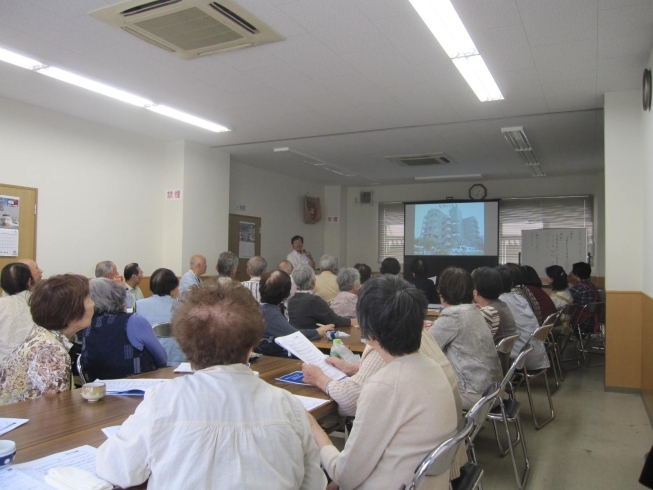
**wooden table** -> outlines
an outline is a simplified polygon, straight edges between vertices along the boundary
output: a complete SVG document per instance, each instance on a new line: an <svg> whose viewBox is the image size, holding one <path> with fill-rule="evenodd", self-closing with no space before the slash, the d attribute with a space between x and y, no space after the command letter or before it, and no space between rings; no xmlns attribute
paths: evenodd
<svg viewBox="0 0 653 490"><path fill-rule="evenodd" d="M347 333L351 336L342 338L343 343L355 354L360 354L364 351L366 344L362 343L361 338L360 327L340 327L336 330ZM322 350L327 350L331 349L332 341L324 337L317 340L312 341L315 346Z"/></svg>
<svg viewBox="0 0 653 490"><path fill-rule="evenodd" d="M132 414L143 398L139 396L121 396L109 395L99 402L89 403L81 397L80 389L78 389L0 407L0 417L27 418L29 422L1 437L15 441L18 449L15 462L19 463L29 461L87 444L96 447L106 440L106 436L100 430L106 427L120 425ZM275 381L276 377L301 369L301 361L292 359L263 356L250 365L252 369L259 372L259 378L295 394L328 400L328 396L316 387L296 385ZM185 375L173 373L173 367L158 370L136 377L169 379ZM332 401L311 412L317 419L337 410L336 403Z"/></svg>

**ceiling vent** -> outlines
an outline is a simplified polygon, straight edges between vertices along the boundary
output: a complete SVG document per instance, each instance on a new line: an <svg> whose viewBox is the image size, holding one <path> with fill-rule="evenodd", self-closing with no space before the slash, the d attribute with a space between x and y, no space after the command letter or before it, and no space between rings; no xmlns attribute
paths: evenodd
<svg viewBox="0 0 653 490"><path fill-rule="evenodd" d="M284 40L284 38L267 25L239 6L232 0L221 0L217 3L206 0L156 0L152 1L131 0L90 12L92 16L119 28L162 49L173 53L183 59L192 59L200 56Z"/></svg>
<svg viewBox="0 0 653 490"><path fill-rule="evenodd" d="M431 153L427 154L408 155L390 156L386 156L385 159L402 166L421 166L436 165L448 163L453 163L453 159L444 153Z"/></svg>

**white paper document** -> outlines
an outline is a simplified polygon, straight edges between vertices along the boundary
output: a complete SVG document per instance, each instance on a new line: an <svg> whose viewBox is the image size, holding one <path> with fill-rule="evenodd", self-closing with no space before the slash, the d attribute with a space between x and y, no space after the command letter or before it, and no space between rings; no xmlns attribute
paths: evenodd
<svg viewBox="0 0 653 490"><path fill-rule="evenodd" d="M95 475L96 448L86 445L29 462L20 464L15 464L0 471L0 488L5 488L15 490L52 490L52 487L45 483L44 478L52 468L71 466L85 470Z"/></svg>
<svg viewBox="0 0 653 490"><path fill-rule="evenodd" d="M164 379L129 379L107 380L102 380L98 379L95 381L105 383L106 387L106 395L130 395L137 396L144 395L145 391L157 385L162 382L167 381Z"/></svg>
<svg viewBox="0 0 653 490"><path fill-rule="evenodd" d="M101 429L104 434L107 438L115 434L120 430L121 426L119 425L117 426L112 426Z"/></svg>
<svg viewBox="0 0 653 490"><path fill-rule="evenodd" d="M174 370L173 372L178 373L194 373L195 371L191 368L191 364L188 362L181 362Z"/></svg>
<svg viewBox="0 0 653 490"><path fill-rule="evenodd" d="M332 379L339 380L347 377L344 373L331 365L326 363L325 359L329 357L324 354L300 332L292 333L294 334L276 338L275 342L306 363L313 364L317 366L328 376Z"/></svg>
<svg viewBox="0 0 653 490"><path fill-rule="evenodd" d="M28 422L28 419L8 418L0 418L0 436L1 436L14 429Z"/></svg>
<svg viewBox="0 0 653 490"><path fill-rule="evenodd" d="M332 400L326 399L322 399L297 395L293 395L298 398L306 410L309 411L313 410L317 408L330 402Z"/></svg>

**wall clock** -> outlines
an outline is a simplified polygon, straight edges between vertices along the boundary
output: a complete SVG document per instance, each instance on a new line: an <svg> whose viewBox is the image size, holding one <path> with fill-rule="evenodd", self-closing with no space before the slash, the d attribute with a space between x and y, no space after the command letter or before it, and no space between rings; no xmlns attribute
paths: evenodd
<svg viewBox="0 0 653 490"><path fill-rule="evenodd" d="M469 191L469 195L470 199L475 200L482 200L486 198L487 194L487 190L485 186L481 184L475 184L470 187Z"/></svg>

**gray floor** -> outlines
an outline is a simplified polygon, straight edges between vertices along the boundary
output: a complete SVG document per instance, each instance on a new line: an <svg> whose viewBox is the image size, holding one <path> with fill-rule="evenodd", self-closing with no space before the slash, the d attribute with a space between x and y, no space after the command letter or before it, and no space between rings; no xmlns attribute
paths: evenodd
<svg viewBox="0 0 653 490"><path fill-rule="evenodd" d="M604 392L604 368L600 366L568 371L559 391L552 396L556 415L555 420L540 430L535 430L525 390L517 392L517 399L523 404L521 417L531 464L531 474L527 486L528 490L551 489L644 489L637 481L643 465L645 453L649 451L653 442L653 433L640 395ZM509 456L502 458L498 455L493 428L486 422L486 427L477 438L476 444L479 463L485 470L483 482L485 490L517 488ZM547 406L543 381L536 386L536 411L544 416L546 412L537 410ZM521 464L521 448L517 447L517 462Z"/></svg>
<svg viewBox="0 0 653 490"><path fill-rule="evenodd" d="M517 398L522 404L522 422L531 464L531 471L527 490L562 489L625 490L641 490L645 489L637 481L643 465L645 453L649 451L653 442L653 432L639 395L608 392L603 391L605 369L601 366L571 370L565 373L565 380L553 397L556 419L540 430L534 429L526 392L522 390L517 392ZM500 490L517 488L509 456L499 457L491 423L486 423L486 428L477 436L476 445L479 463L485 470L483 485L485 490ZM535 398L536 407L546 408L543 382L536 381ZM521 472L523 463L521 448L516 446L517 461ZM344 441L338 437L333 437L334 444L341 448Z"/></svg>

